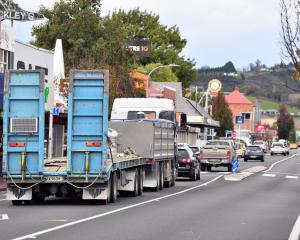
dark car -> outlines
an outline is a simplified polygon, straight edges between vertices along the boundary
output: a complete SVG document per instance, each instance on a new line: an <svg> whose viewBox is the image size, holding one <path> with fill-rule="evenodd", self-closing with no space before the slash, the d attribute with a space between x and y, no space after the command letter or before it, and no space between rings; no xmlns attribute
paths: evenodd
<svg viewBox="0 0 300 240"><path fill-rule="evenodd" d="M200 180L200 163L194 156L194 154L192 150L188 147L178 147L177 156L178 163L177 174L180 177L188 177L193 181Z"/></svg>
<svg viewBox="0 0 300 240"><path fill-rule="evenodd" d="M251 145L253 146L248 146L246 151L244 155L244 160L245 162L249 160L261 160L259 161L264 162L264 153L263 149L259 146Z"/></svg>

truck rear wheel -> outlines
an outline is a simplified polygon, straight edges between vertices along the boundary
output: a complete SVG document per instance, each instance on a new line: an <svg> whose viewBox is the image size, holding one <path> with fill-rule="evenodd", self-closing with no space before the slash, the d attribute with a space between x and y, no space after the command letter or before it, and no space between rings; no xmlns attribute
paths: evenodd
<svg viewBox="0 0 300 240"><path fill-rule="evenodd" d="M11 203L12 201L12 205L17 206L18 206L23 204L23 201L21 200L12 200Z"/></svg>
<svg viewBox="0 0 300 240"><path fill-rule="evenodd" d="M206 167L208 172L211 172L212 166L211 165L207 165L207 167Z"/></svg>
<svg viewBox="0 0 300 240"><path fill-rule="evenodd" d="M134 186L134 190L130 192L130 196L133 197L139 196L138 195L138 186L139 188L138 179L138 172L137 170L135 171L134 184L133 182Z"/></svg>
<svg viewBox="0 0 300 240"><path fill-rule="evenodd" d="M143 192L143 169L141 168L139 168L138 173L138 196L141 196Z"/></svg>
<svg viewBox="0 0 300 240"><path fill-rule="evenodd" d="M201 169L201 171L206 171L206 165L207 164L203 163L201 165L200 163Z"/></svg>
<svg viewBox="0 0 300 240"><path fill-rule="evenodd" d="M112 203L116 202L117 198L117 181L118 181L116 172L113 172L110 177L111 187L110 186L109 202Z"/></svg>
<svg viewBox="0 0 300 240"><path fill-rule="evenodd" d="M198 168L197 180L200 180L201 178L200 172L201 174L200 166L198 166L197 170Z"/></svg>
<svg viewBox="0 0 300 240"><path fill-rule="evenodd" d="M160 175L159 182L159 190L162 190L164 185L164 165L162 162L159 166L159 173L160 171L159 177Z"/></svg>

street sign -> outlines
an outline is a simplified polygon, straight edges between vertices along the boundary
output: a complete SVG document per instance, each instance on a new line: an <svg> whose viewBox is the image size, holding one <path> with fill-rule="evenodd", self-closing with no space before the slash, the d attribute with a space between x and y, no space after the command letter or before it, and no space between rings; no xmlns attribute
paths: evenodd
<svg viewBox="0 0 300 240"><path fill-rule="evenodd" d="M244 124L244 116L236 116L236 120L235 118L236 122L235 120L236 124L242 125L240 124Z"/></svg>
<svg viewBox="0 0 300 240"><path fill-rule="evenodd" d="M208 89L209 91L211 96L217 96L219 92L222 88L222 84L220 80L217 79L213 79L209 81L208 85Z"/></svg>
<svg viewBox="0 0 300 240"><path fill-rule="evenodd" d="M231 137L232 137L232 131L228 130L225 131L226 138Z"/></svg>
<svg viewBox="0 0 300 240"><path fill-rule="evenodd" d="M236 173L239 171L238 160L237 161L236 159L232 161L232 170L235 174Z"/></svg>
<svg viewBox="0 0 300 240"><path fill-rule="evenodd" d="M59 116L60 112L60 109L58 108L53 108L52 114L54 115L52 116Z"/></svg>

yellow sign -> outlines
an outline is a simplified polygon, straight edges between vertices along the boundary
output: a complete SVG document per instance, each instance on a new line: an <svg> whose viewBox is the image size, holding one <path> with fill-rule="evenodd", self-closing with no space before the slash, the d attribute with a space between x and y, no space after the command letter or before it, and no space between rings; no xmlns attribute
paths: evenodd
<svg viewBox="0 0 300 240"><path fill-rule="evenodd" d="M214 80L210 80L208 84L208 88L209 92L213 95L215 95L222 89L222 85L221 81L217 79L212 79Z"/></svg>

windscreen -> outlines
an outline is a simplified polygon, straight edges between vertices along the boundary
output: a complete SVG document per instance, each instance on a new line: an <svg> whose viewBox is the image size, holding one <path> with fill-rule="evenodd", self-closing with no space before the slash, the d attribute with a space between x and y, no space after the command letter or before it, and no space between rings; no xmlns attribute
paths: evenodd
<svg viewBox="0 0 300 240"><path fill-rule="evenodd" d="M145 119L156 119L156 112L152 111L142 111L145 115ZM127 119L129 120L133 120L138 119L138 112L142 112L140 111L129 111L128 114Z"/></svg>
<svg viewBox="0 0 300 240"><path fill-rule="evenodd" d="M196 147L190 147L190 148L193 152L194 153L198 152L200 150Z"/></svg>

